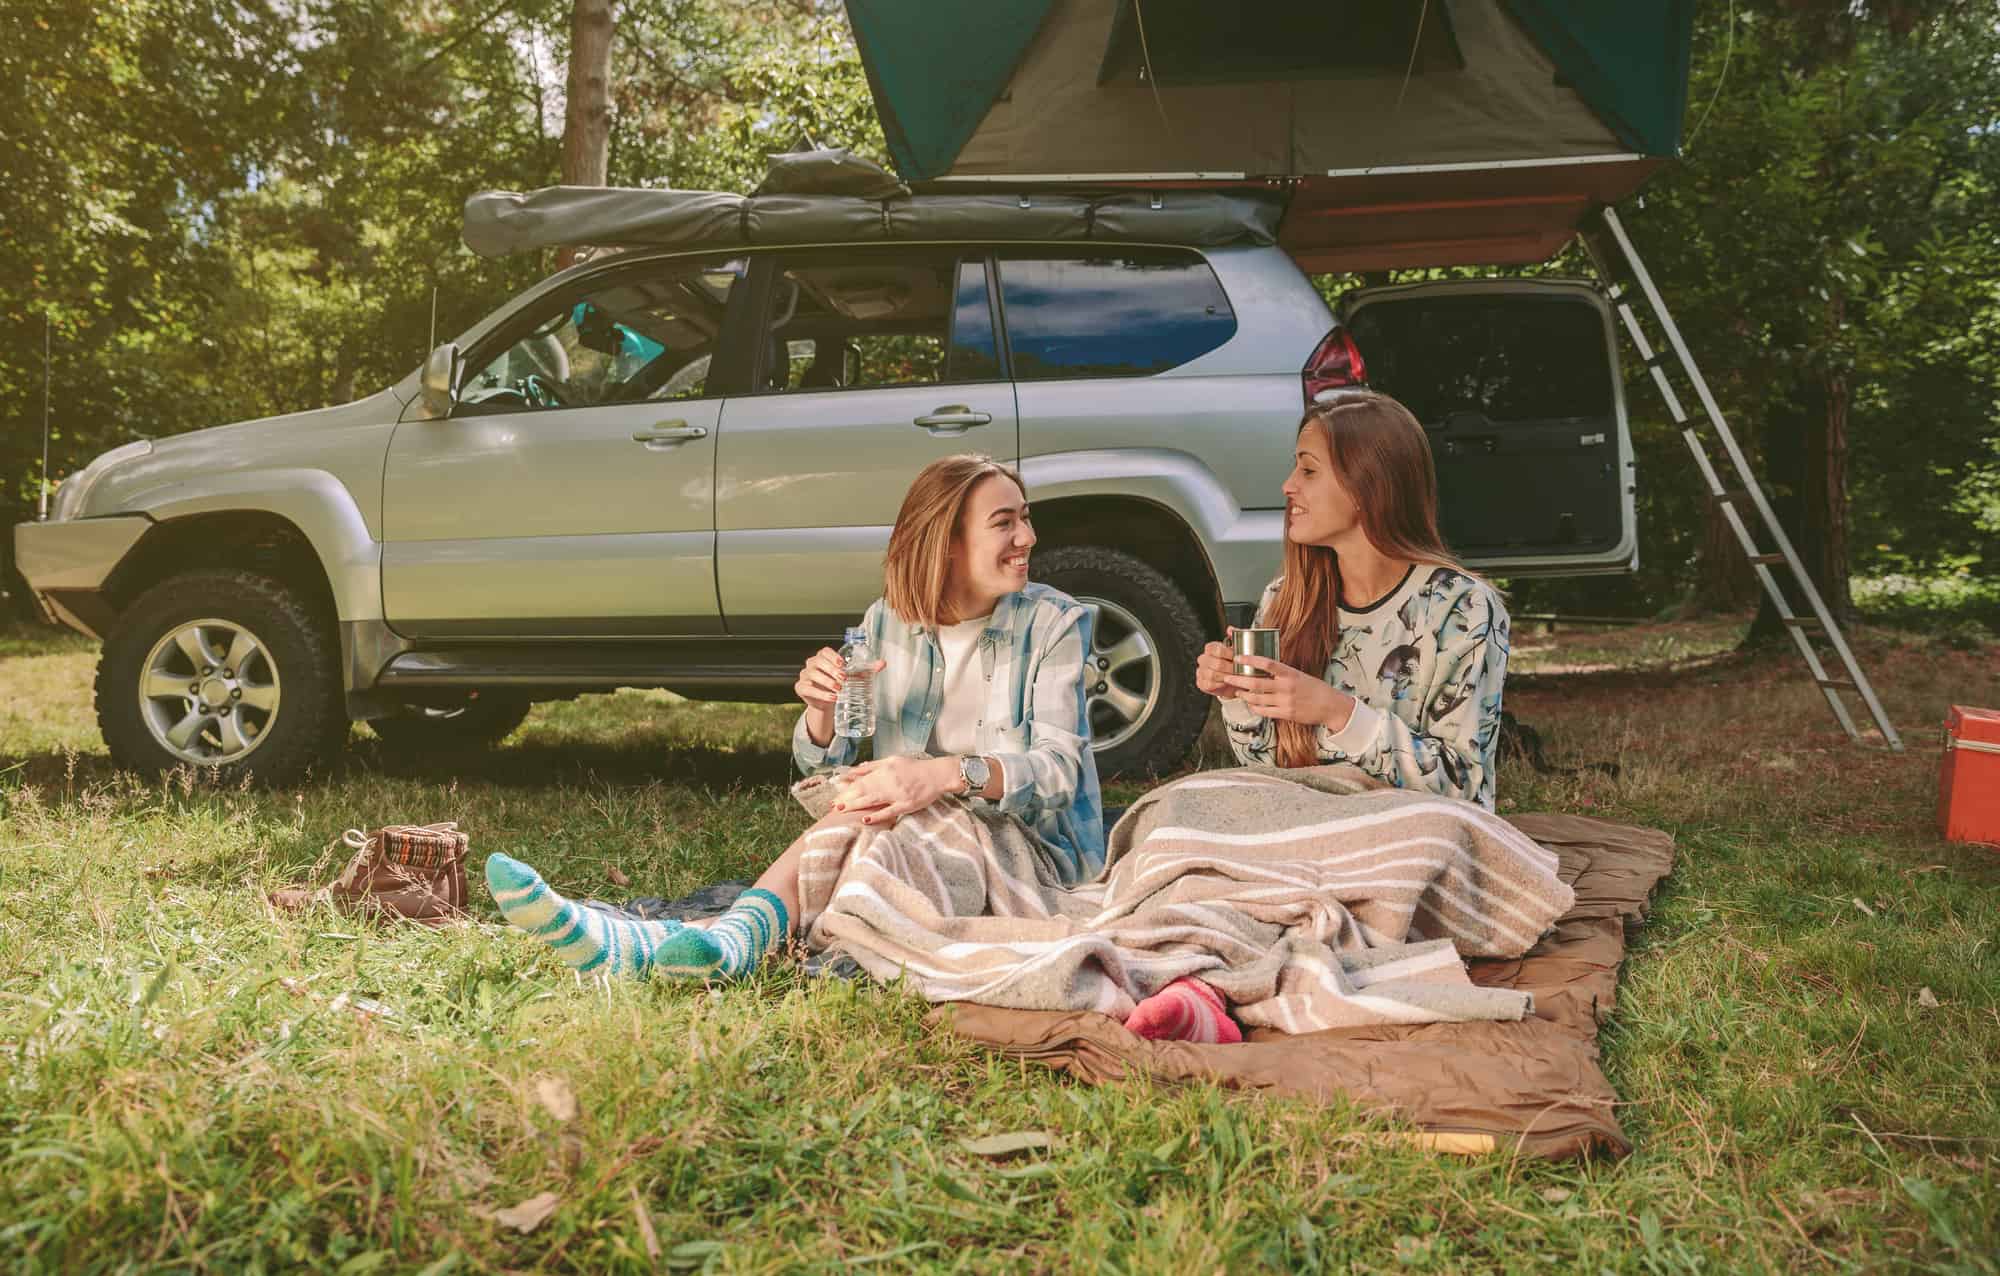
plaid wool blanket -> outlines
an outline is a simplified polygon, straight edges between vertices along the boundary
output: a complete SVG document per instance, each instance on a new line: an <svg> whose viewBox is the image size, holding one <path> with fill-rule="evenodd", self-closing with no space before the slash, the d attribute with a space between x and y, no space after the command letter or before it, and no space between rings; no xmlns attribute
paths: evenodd
<svg viewBox="0 0 2000 1276"><path fill-rule="evenodd" d="M1136 1003L1183 975L1198 975L1225 995L1242 1023L1296 1033L1367 1024L1519 1019L1533 1009L1525 991L1474 986L1460 957L1511 957L1523 954L1574 901L1553 854L1473 802L1384 788L1349 766L1278 770L1252 768L1202 773L1167 784L1140 798L1112 831L1105 872L1082 888L1062 889L1050 851L1018 820L951 798L883 829L831 824L810 832L801 868L801 933L810 949L844 951L878 980L904 979L928 1000L1041 1010L1095 1010L1123 1021ZM815 776L794 787L806 809L824 815L835 776Z"/></svg>

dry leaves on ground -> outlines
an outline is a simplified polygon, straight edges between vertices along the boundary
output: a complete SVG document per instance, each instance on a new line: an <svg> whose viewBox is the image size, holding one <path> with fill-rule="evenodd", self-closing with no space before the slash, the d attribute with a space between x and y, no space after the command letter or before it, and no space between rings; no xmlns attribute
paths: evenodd
<svg viewBox="0 0 2000 1276"><path fill-rule="evenodd" d="M484 1216L501 1225L513 1228L523 1234L531 1233L553 1214L560 1202L560 1198L556 1193L544 1192L522 1201L514 1206L490 1212L481 1212Z"/></svg>
<svg viewBox="0 0 2000 1276"><path fill-rule="evenodd" d="M579 1107L573 1091L566 1079L550 1075L537 1077L534 1083L535 1096L542 1106L557 1122L565 1124L577 1118Z"/></svg>
<svg viewBox="0 0 2000 1276"><path fill-rule="evenodd" d="M1000 1134L977 1139L959 1139L959 1145L968 1153L979 1157L998 1158L1033 1150L1052 1150L1057 1144L1052 1135L1040 1130Z"/></svg>
<svg viewBox="0 0 2000 1276"><path fill-rule="evenodd" d="M643 1200L635 1183L631 1188L632 1204L642 1243L648 1258L656 1264L660 1258L662 1251L658 1237L648 1209Z"/></svg>

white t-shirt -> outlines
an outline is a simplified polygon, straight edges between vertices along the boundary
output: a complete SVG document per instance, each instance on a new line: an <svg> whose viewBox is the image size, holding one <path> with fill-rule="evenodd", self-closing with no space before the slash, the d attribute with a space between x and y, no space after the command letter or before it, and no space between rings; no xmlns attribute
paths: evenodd
<svg viewBox="0 0 2000 1276"><path fill-rule="evenodd" d="M991 614L938 628L937 638L944 661L942 699L929 748L936 755L970 755L978 752L977 735L986 700L984 674L978 652L979 639L991 622Z"/></svg>

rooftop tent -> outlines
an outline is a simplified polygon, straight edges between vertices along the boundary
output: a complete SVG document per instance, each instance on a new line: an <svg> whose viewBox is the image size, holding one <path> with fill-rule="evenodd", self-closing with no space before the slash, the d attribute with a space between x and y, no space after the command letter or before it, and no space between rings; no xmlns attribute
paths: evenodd
<svg viewBox="0 0 2000 1276"><path fill-rule="evenodd" d="M1208 0L988 0L978 5L941 5L929 0L846 0L894 160L904 180L940 189L1033 183L1211 185L1267 178L1293 192L1279 240L1311 271L1440 265L1541 261L1558 248L1592 207L1627 195L1678 148L1692 20L1692 0L1278 0L1252 5L1217 5Z"/></svg>

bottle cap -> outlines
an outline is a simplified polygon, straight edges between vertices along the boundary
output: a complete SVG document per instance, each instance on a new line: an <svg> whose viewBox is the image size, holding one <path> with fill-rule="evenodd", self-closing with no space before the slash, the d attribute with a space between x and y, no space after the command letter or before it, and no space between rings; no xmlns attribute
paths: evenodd
<svg viewBox="0 0 2000 1276"><path fill-rule="evenodd" d="M865 627L853 626L845 629L844 641L849 643L866 641L867 633Z"/></svg>

